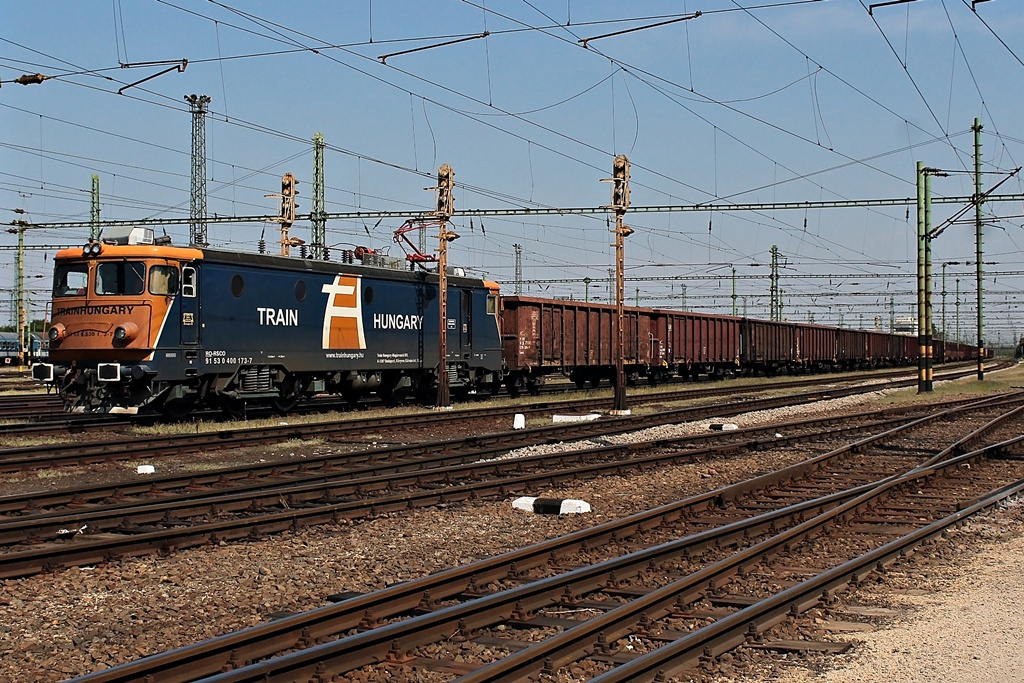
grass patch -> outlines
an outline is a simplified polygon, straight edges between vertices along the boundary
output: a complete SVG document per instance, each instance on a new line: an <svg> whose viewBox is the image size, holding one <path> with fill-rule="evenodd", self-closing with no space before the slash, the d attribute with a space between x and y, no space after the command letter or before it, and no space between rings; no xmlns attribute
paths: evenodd
<svg viewBox="0 0 1024 683"><path fill-rule="evenodd" d="M42 480L63 478L72 476L76 476L77 473L69 470L47 469L35 470L35 477Z"/></svg>
<svg viewBox="0 0 1024 683"><path fill-rule="evenodd" d="M231 466L230 464L220 463L188 463L178 466L178 471L191 472L204 472L221 470Z"/></svg>
<svg viewBox="0 0 1024 683"><path fill-rule="evenodd" d="M7 448L23 448L39 446L53 446L64 445L70 442L69 439L63 439L53 436L42 436L38 437L30 437L16 438L0 439L0 447Z"/></svg>
<svg viewBox="0 0 1024 683"><path fill-rule="evenodd" d="M288 449L301 449L318 446L323 446L327 443L321 438L312 438L308 439L292 439L264 446L262 450L267 451L276 451Z"/></svg>
<svg viewBox="0 0 1024 683"><path fill-rule="evenodd" d="M993 373L986 372L986 380L979 382L974 375L957 380L949 381L936 380L933 392L917 393L916 386L892 392L883 396L871 398L870 404L888 406L930 402L960 398L981 397L999 393L1010 392L1024 384L1024 365L1019 364L1010 368ZM940 373L942 368L937 369Z"/></svg>

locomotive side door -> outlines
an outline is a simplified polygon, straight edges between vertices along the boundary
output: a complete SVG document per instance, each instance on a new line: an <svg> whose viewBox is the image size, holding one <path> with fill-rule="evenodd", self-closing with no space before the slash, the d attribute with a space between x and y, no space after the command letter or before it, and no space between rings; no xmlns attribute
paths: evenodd
<svg viewBox="0 0 1024 683"><path fill-rule="evenodd" d="M199 319L198 288L198 270L193 266L185 266L182 270L181 299L181 318L180 322L181 334L181 341L183 346L196 346L199 342L199 331L200 323Z"/></svg>
<svg viewBox="0 0 1024 683"><path fill-rule="evenodd" d="M472 350L472 338L473 334L472 313L473 296L471 290L461 288L460 293L461 306L460 325L460 350L462 358L468 358Z"/></svg>

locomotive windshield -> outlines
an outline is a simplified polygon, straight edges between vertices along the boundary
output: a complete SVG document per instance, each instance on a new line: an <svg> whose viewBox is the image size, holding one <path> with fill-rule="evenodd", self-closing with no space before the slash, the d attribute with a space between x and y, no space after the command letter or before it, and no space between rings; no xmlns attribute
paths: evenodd
<svg viewBox="0 0 1024 683"><path fill-rule="evenodd" d="M145 263L133 261L118 261L114 262L102 262L97 265L95 290L97 295L138 295L143 293L145 289Z"/></svg>
<svg viewBox="0 0 1024 683"><path fill-rule="evenodd" d="M88 265L85 263L60 264L55 269L53 297L85 296L88 282Z"/></svg>

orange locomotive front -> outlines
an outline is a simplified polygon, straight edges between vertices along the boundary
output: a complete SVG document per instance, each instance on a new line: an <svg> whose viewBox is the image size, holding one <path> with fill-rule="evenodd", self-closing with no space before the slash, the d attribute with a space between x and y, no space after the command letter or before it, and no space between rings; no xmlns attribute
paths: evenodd
<svg viewBox="0 0 1024 683"><path fill-rule="evenodd" d="M70 409L92 410L102 406L141 406L153 399L146 363L153 360L154 352L180 285L183 264L202 258L201 250L137 242L126 236L115 244L93 241L84 247L61 250L56 254L51 322L47 333L50 347L49 362L33 367L34 377L57 386Z"/></svg>

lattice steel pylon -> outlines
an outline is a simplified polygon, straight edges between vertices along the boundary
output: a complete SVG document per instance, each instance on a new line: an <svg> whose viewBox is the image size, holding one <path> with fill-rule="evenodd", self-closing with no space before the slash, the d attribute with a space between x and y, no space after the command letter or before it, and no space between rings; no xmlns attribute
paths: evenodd
<svg viewBox="0 0 1024 683"><path fill-rule="evenodd" d="M95 240L99 239L100 227L99 228L100 218L100 179L98 174L93 174L91 178L91 196L90 219L90 239Z"/></svg>
<svg viewBox="0 0 1024 683"><path fill-rule="evenodd" d="M778 285L778 258L779 252L776 245L772 245L770 252L771 256L770 285L770 320L775 321L782 321L782 313L781 298Z"/></svg>
<svg viewBox="0 0 1024 683"><path fill-rule="evenodd" d="M515 252L515 295L522 295L523 276L522 278L522 248L520 244L513 244Z"/></svg>
<svg viewBox="0 0 1024 683"><path fill-rule="evenodd" d="M211 99L208 95L185 95L185 100L189 103L192 117L191 201L190 206L190 245L208 246L206 224L207 209L206 172L205 117Z"/></svg>
<svg viewBox="0 0 1024 683"><path fill-rule="evenodd" d="M311 258L315 260L326 260L326 217L324 193L325 192L324 161L325 140L323 134L318 132L313 136L314 150L314 160L312 198L312 206L310 215L311 227L310 252Z"/></svg>

